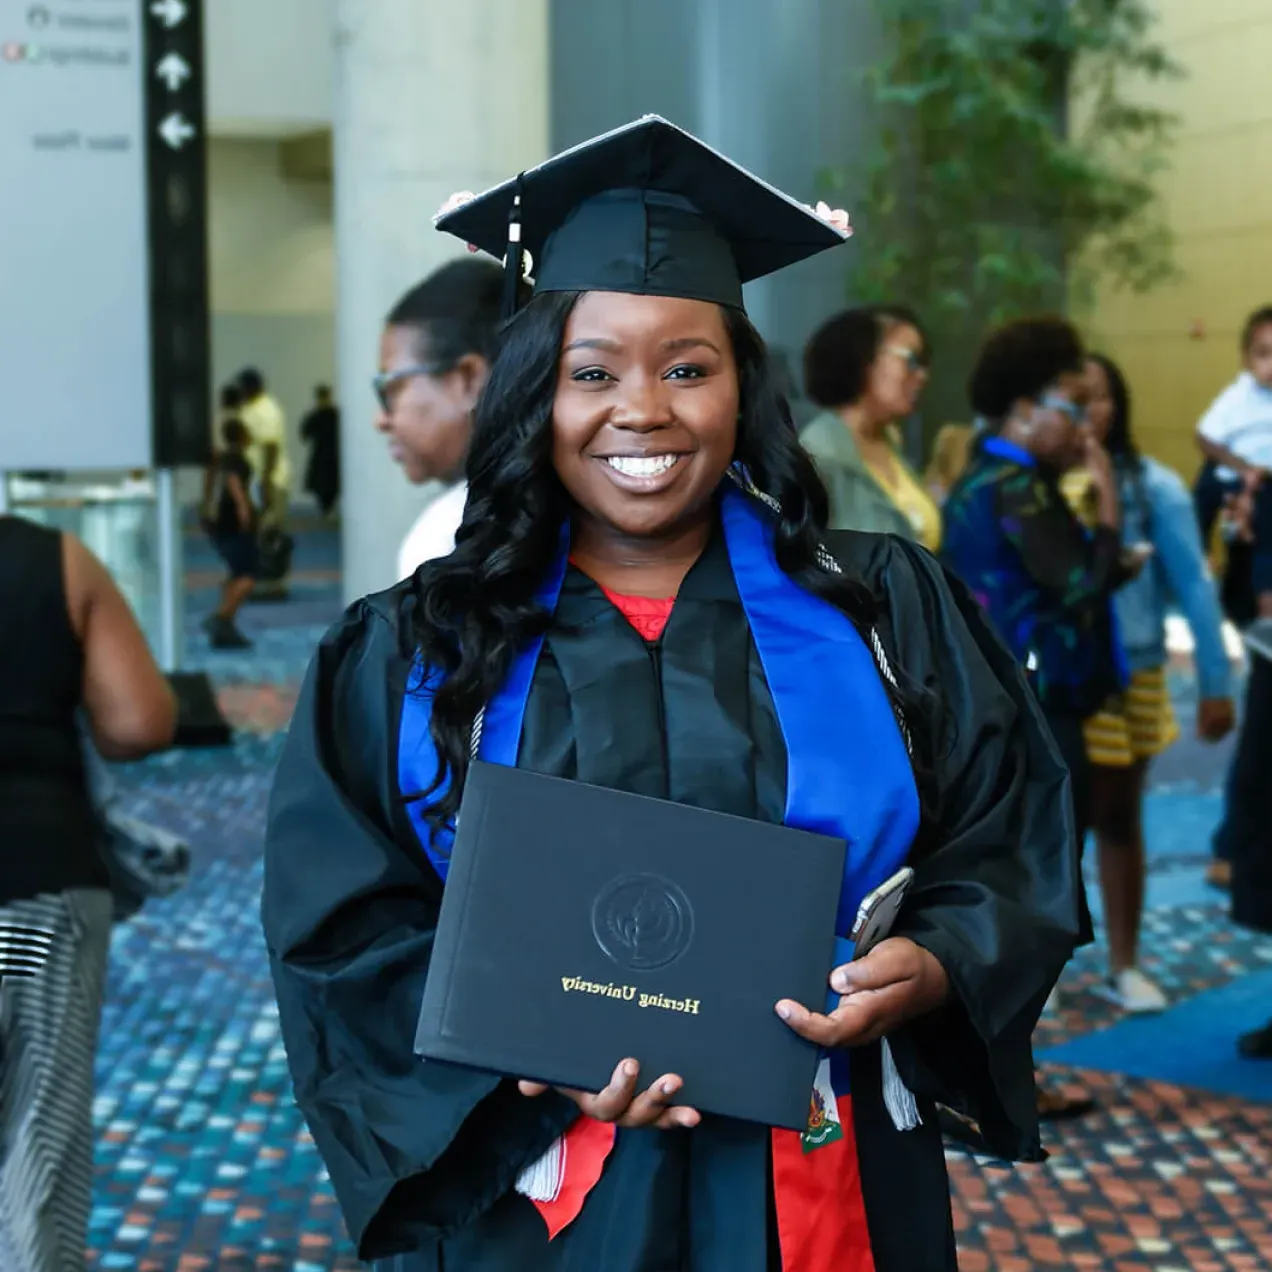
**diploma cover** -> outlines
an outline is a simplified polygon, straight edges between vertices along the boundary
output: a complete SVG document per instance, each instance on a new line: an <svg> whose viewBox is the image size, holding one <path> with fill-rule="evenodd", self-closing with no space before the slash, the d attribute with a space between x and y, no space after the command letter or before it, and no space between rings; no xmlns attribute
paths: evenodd
<svg viewBox="0 0 1272 1272"><path fill-rule="evenodd" d="M620 1060L632 1056L641 1063L640 1089L668 1072L685 1079L675 1101L712 1113L802 1132L807 1123L819 1052L780 1020L773 1007L788 997L819 1011L826 1000L846 846L840 839L479 761L467 777L416 1038L416 1052L424 1057L562 1086L599 1092Z"/></svg>

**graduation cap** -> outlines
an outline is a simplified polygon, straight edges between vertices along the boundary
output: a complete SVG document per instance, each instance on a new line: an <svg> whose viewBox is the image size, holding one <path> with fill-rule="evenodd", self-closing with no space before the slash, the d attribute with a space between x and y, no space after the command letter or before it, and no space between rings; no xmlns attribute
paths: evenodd
<svg viewBox="0 0 1272 1272"><path fill-rule="evenodd" d="M438 216L437 227L506 262L505 313L513 312L524 251L535 263L535 292L596 290L689 298L743 308L742 285L844 242L850 235L660 116L651 115L583 143Z"/></svg>

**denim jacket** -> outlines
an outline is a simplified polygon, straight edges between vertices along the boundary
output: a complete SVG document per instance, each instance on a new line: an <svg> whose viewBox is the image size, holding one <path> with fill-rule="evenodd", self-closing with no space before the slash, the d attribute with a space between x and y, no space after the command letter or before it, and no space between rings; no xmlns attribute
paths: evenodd
<svg viewBox="0 0 1272 1272"><path fill-rule="evenodd" d="M1172 470L1150 458L1143 459L1141 474L1122 473L1120 484L1123 544L1151 543L1155 551L1140 575L1115 593L1114 600L1121 638L1132 671L1162 666L1167 660L1165 621L1168 605L1173 601L1182 612L1195 638L1199 694L1206 699L1232 696L1232 671L1222 638L1222 617L1214 581L1209 571L1189 493L1180 477Z"/></svg>

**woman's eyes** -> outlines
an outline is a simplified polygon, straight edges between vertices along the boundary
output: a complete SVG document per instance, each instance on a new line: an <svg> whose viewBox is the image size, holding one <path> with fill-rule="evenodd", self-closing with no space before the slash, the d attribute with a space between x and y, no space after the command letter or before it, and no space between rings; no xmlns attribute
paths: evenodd
<svg viewBox="0 0 1272 1272"><path fill-rule="evenodd" d="M603 367L586 367L570 373L571 382L584 383L604 383L608 381L616 381L617 377ZM666 371L663 378L669 380L694 380L705 378L708 373L706 368L697 364L680 364Z"/></svg>

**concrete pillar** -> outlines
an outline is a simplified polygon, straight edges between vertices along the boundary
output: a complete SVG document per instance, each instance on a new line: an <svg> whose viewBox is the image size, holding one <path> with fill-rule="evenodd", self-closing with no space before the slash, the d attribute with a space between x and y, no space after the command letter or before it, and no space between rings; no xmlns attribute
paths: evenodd
<svg viewBox="0 0 1272 1272"><path fill-rule="evenodd" d="M548 152L548 0L337 0L334 130L338 373L343 414L342 441L344 588L347 601L394 583L397 546L428 497L409 484L388 457L382 438L372 430L374 403L369 383L377 368L378 339L385 313L402 292L463 247L433 229L430 219L448 195L461 188L479 191L545 158Z"/></svg>
<svg viewBox="0 0 1272 1272"><path fill-rule="evenodd" d="M781 188L808 202L816 202L822 169L851 166L862 153L868 127L861 74L875 57L880 38L871 5L852 0L551 0L553 79L551 146L556 150L649 111L663 114ZM845 248L748 286L746 304L755 323L794 372L805 339L826 316L848 303L850 270L861 252L870 250L867 234ZM851 189L834 199L861 223L867 211Z"/></svg>

